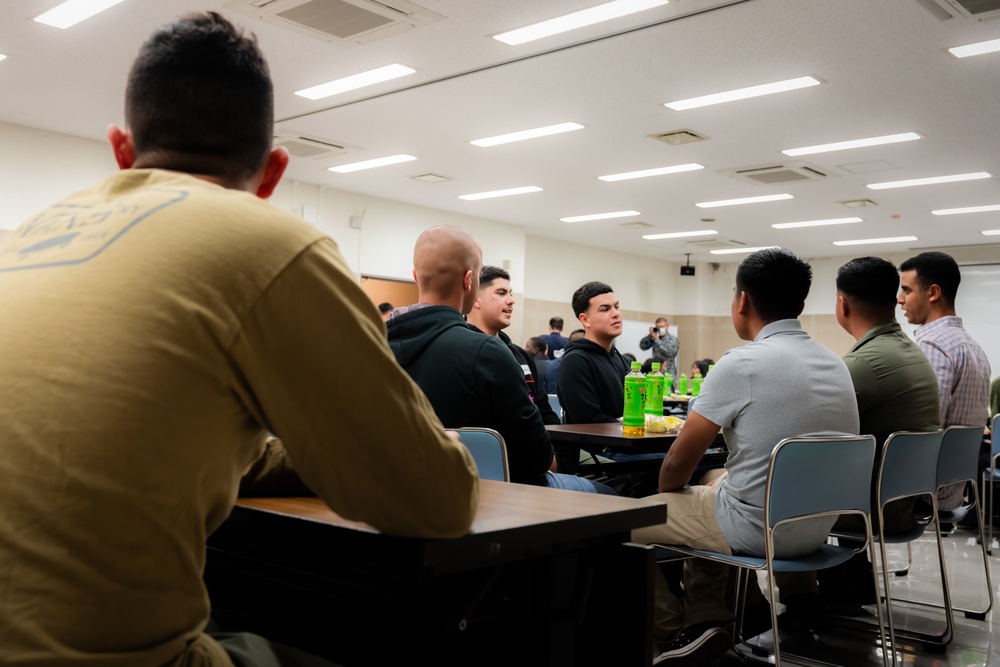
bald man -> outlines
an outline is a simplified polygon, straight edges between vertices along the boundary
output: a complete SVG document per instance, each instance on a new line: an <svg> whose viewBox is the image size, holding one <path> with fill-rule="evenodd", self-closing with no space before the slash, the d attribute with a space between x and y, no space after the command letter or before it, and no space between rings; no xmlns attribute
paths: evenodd
<svg viewBox="0 0 1000 667"><path fill-rule="evenodd" d="M447 428L482 427L497 430L506 442L511 482L591 492L616 494L611 488L587 479L551 472L555 459L549 436L537 407L532 402L521 367L502 341L473 329L464 318L472 309L479 292L482 250L477 240L466 230L451 226L439 226L427 230L418 237L414 248L413 275L418 287L418 303L395 310L388 322L389 344L399 363L424 391L441 421Z"/></svg>

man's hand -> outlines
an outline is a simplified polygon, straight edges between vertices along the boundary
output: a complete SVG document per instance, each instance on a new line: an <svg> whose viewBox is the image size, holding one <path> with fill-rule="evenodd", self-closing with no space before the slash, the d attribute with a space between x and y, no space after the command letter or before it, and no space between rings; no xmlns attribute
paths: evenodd
<svg viewBox="0 0 1000 667"><path fill-rule="evenodd" d="M663 461L659 475L659 492L662 493L682 488L687 484L705 452L715 439L720 427L692 410L688 416L677 438L670 447Z"/></svg>
<svg viewBox="0 0 1000 667"><path fill-rule="evenodd" d="M653 340L658 340L659 338L659 333L658 328L654 327L650 327L649 331L649 335L652 339Z"/></svg>

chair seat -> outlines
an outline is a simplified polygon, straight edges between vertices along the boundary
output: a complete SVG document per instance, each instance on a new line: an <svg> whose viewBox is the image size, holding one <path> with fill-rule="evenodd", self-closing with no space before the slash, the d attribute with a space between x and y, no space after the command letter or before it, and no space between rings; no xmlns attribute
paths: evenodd
<svg viewBox="0 0 1000 667"><path fill-rule="evenodd" d="M926 525L919 521L916 526L904 531L895 531L884 536L886 544L901 544L911 542L921 537L926 529ZM835 537L855 540L860 541L864 541L865 537L865 533L858 533L847 531L836 531L831 534ZM876 533L873 537L876 542L879 542L879 537Z"/></svg>
<svg viewBox="0 0 1000 667"><path fill-rule="evenodd" d="M772 563L774 572L805 572L833 567L847 561L857 553L854 549L825 544L812 553L792 560L774 559ZM654 560L660 562L695 556L726 562L750 569L766 569L766 558L757 557L730 555L706 550L692 549L675 549L668 547L656 546Z"/></svg>

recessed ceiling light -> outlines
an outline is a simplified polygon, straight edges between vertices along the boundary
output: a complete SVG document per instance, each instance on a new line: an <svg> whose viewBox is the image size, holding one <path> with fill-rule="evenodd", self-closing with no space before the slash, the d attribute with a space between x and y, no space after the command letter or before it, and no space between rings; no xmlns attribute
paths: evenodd
<svg viewBox="0 0 1000 667"><path fill-rule="evenodd" d="M642 214L640 212L632 210L576 216L560 218L561 221L569 223L589 221L607 219L628 217Z"/></svg>
<svg viewBox="0 0 1000 667"><path fill-rule="evenodd" d="M654 240L674 238L705 236L718 234L717 230L698 230L694 231L668 233L645 235L641 238L648 240Z"/></svg>
<svg viewBox="0 0 1000 667"><path fill-rule="evenodd" d="M458 196L461 199L471 201L476 200L515 195L542 191L542 188L535 186L525 186L513 188Z"/></svg>
<svg viewBox="0 0 1000 667"><path fill-rule="evenodd" d="M762 246L758 247L754 247L734 248L714 250L710 251L711 254L727 254L750 253L762 250L774 248L778 248L780 246Z"/></svg>
<svg viewBox="0 0 1000 667"><path fill-rule="evenodd" d="M783 223L771 224L772 228L783 229L808 227L856 223L863 220L858 217L843 218L819 220Z"/></svg>
<svg viewBox="0 0 1000 667"><path fill-rule="evenodd" d="M493 36L497 40L510 45L516 45L590 25L667 4L669 0L617 0L590 8Z"/></svg>
<svg viewBox="0 0 1000 667"><path fill-rule="evenodd" d="M708 208L735 205L774 201L792 199L793 195L786 194L780 194L752 197L735 199L696 203L695 206L703 208Z"/></svg>
<svg viewBox="0 0 1000 667"><path fill-rule="evenodd" d="M121 0L69 0L34 18L34 21L62 29L68 28L123 1Z"/></svg>
<svg viewBox="0 0 1000 667"><path fill-rule="evenodd" d="M995 211L1000 211L1000 204L996 205L990 205L970 207L946 209L933 210L930 212L934 215L950 215L972 213Z"/></svg>
<svg viewBox="0 0 1000 667"><path fill-rule="evenodd" d="M918 179L913 179L869 184L865 187L875 190L898 188L964 181L992 178L990 173L984 172L971 173Z"/></svg>
<svg viewBox="0 0 1000 667"><path fill-rule="evenodd" d="M320 99L404 76L414 73L416 70L400 64L394 64L353 75L297 91L293 94L313 100Z"/></svg>
<svg viewBox="0 0 1000 667"><path fill-rule="evenodd" d="M900 237L892 237L838 241L832 243L835 245L842 246L888 243L906 242L919 240L914 236L902 236Z"/></svg>
<svg viewBox="0 0 1000 667"><path fill-rule="evenodd" d="M917 140L923 137L919 134L912 132L903 133L862 139L845 141L785 150L781 152L789 156L798 156L828 152L895 143Z"/></svg>
<svg viewBox="0 0 1000 667"><path fill-rule="evenodd" d="M1000 51L1000 39L991 40L947 49L955 58L962 58L990 53Z"/></svg>
<svg viewBox="0 0 1000 667"><path fill-rule="evenodd" d="M993 235L1000 235L1000 229L996 229L992 230L985 230L981 232L984 235L992 236Z"/></svg>
<svg viewBox="0 0 1000 667"><path fill-rule="evenodd" d="M488 147L513 142L561 133L572 131L585 128L581 124L573 122L568 122L559 124L521 131L480 139L470 141L471 144L483 147Z"/></svg>
<svg viewBox="0 0 1000 667"><path fill-rule="evenodd" d="M821 84L820 79L810 76L796 78L744 88L666 103L664 106L679 111L776 93L789 91Z"/></svg>
<svg viewBox="0 0 1000 667"><path fill-rule="evenodd" d="M417 158L413 156L405 154L398 154L390 156L348 164L332 167L328 170L339 173L346 173L389 165L416 160Z"/></svg>
<svg viewBox="0 0 1000 667"><path fill-rule="evenodd" d="M642 170L615 174L597 177L601 180L608 182L648 177L659 175L677 173L703 169L705 166L695 163L690 163L679 165Z"/></svg>

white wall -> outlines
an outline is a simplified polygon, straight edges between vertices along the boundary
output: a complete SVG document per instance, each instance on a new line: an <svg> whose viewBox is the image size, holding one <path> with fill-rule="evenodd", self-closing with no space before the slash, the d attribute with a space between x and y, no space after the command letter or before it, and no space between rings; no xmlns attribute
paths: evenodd
<svg viewBox="0 0 1000 667"><path fill-rule="evenodd" d="M98 182L117 168L109 144L0 122L0 226L0 230L14 229L35 213L71 193Z"/></svg>

